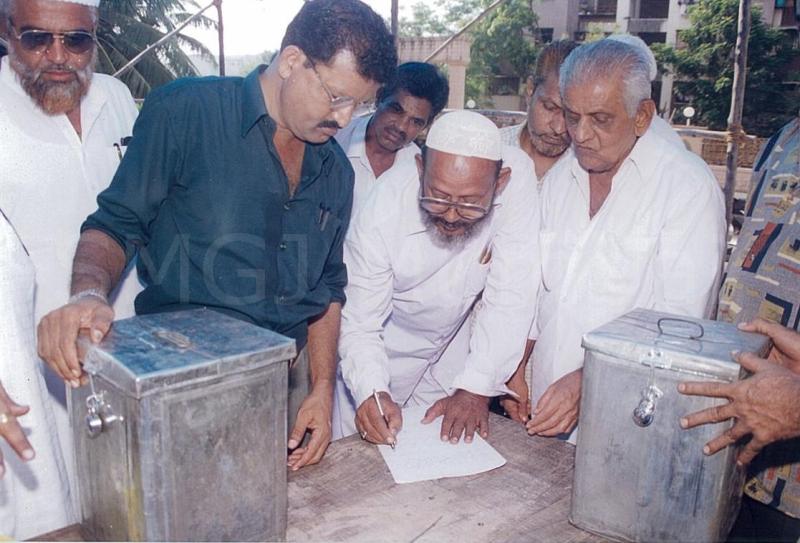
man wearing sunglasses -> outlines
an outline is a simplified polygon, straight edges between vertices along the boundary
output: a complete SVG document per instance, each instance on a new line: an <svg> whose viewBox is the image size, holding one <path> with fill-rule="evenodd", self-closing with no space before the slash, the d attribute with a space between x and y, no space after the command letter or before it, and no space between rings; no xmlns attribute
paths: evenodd
<svg viewBox="0 0 800 543"><path fill-rule="evenodd" d="M63 305L70 296L70 271L81 224L95 208L97 194L108 186L119 164L120 140L130 135L138 111L126 86L114 78L93 72L97 51L95 37L98 0L0 0L0 10L10 51L0 64L0 204L28 250L36 272L35 316L36 322L49 312ZM59 438L74 494L73 450L63 382L49 371L46 376L51 391L44 398L52 404ZM131 273L115 300L114 309L119 317L133 315L133 300L140 287ZM49 507L68 505L69 497L52 495L43 497L38 517L55 529L62 518ZM44 532L48 526L37 523L38 533ZM60 475L53 473L47 476L56 480Z"/></svg>
<svg viewBox="0 0 800 543"><path fill-rule="evenodd" d="M300 353L289 374L289 467L295 469L321 460L330 439L337 338L347 276L341 248L352 205L353 171L339 146L329 139L348 122L359 104L372 100L379 86L391 80L397 61L393 40L382 18L359 0L309 0L288 26L279 54L269 66L260 66L246 77L185 79L153 91L148 97L138 119L126 155L110 187L98 197L99 209L85 221L73 268L72 303L45 317L39 326L39 348L43 358L66 380L77 385L82 374L75 348L78 330L85 327L97 342L107 333L114 315L105 300L121 270L138 253L138 272L147 285L136 301L137 314L208 307L295 338ZM302 443L308 431L312 434L306 447Z"/></svg>
<svg viewBox="0 0 800 543"><path fill-rule="evenodd" d="M377 184L356 216L344 247L349 275L340 341L341 373L349 394L337 393L337 409L341 435L359 432L363 438L376 443L391 443L402 438L402 406L429 406L424 421L429 423L443 415L440 437L451 442L472 441L476 432L484 438L488 433L488 405L491 397L509 393L505 384L521 358L532 319L539 281L538 250L538 195L528 187L534 176L532 162L521 150L502 145L498 128L490 120L474 112L460 111L443 115L431 125L424 152L417 156L417 172L393 169ZM469 355L445 367L438 360L481 292L484 306L473 322ZM385 418L381 414L375 398L379 397Z"/></svg>

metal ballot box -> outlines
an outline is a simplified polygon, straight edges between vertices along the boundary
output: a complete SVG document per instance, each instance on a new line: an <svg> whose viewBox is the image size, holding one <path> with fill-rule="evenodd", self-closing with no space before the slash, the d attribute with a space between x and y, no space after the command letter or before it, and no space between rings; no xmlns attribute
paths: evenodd
<svg viewBox="0 0 800 543"><path fill-rule="evenodd" d="M83 536L88 540L127 541L224 541L279 540L285 537L287 508L286 449L287 429L287 362L295 356L294 340L208 309L187 311L140 316L115 322L106 338L86 353L84 368L92 377L91 384L71 391L69 399L77 459Z"/></svg>
<svg viewBox="0 0 800 543"><path fill-rule="evenodd" d="M732 421L683 430L678 421L683 415L726 402L719 399L681 395L677 390L677 384L684 381L709 381L732 382L744 377L744 372L731 358L731 351L751 351L766 356L771 343L765 336L742 332L730 324L637 309L585 335L583 339L585 358L570 521L580 528L612 538L627 541L718 541L726 538L738 512L744 474L735 464L737 451L733 446L707 458L702 452L704 444L732 425Z"/></svg>

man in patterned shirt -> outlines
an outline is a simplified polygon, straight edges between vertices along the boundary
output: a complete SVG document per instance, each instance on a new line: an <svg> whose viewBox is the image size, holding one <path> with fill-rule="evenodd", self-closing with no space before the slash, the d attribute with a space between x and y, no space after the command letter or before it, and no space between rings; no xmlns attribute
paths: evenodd
<svg viewBox="0 0 800 543"><path fill-rule="evenodd" d="M766 143L755 163L744 223L721 290L718 319L738 323L749 322L758 317L795 330L800 329L800 113ZM751 465L740 515L730 538L738 541L797 541L800 536L800 438L777 442L764 448ZM782 364L799 374L800 368Z"/></svg>

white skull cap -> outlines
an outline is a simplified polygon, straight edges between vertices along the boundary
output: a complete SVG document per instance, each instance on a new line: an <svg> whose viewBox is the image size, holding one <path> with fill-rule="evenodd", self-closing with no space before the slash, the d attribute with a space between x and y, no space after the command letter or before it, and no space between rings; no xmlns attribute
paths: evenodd
<svg viewBox="0 0 800 543"><path fill-rule="evenodd" d="M64 2L78 4L86 6L95 8L99 7L100 0L48 0L51 2Z"/></svg>
<svg viewBox="0 0 800 543"><path fill-rule="evenodd" d="M426 146L431 149L456 155L486 159L495 161L502 159L502 144L499 130L495 124L485 116L471 111L460 110L444 114L434 122L429 130L426 141Z"/></svg>
<svg viewBox="0 0 800 543"><path fill-rule="evenodd" d="M649 64L649 76L651 81L655 80L657 73L657 64L656 59L652 51L640 37L629 34L611 34L607 39L630 45L646 56Z"/></svg>

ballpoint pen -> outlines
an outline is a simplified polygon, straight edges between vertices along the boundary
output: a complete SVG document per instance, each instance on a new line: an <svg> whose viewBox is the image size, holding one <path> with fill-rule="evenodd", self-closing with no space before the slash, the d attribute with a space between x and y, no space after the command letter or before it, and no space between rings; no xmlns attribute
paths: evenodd
<svg viewBox="0 0 800 543"><path fill-rule="evenodd" d="M381 404L377 390L373 388L373 396L375 400L380 414L383 419L386 423L388 428L388 419L387 419ZM395 442L391 442L390 445L392 449L395 449Z"/></svg>

